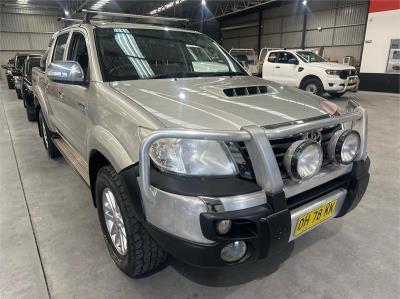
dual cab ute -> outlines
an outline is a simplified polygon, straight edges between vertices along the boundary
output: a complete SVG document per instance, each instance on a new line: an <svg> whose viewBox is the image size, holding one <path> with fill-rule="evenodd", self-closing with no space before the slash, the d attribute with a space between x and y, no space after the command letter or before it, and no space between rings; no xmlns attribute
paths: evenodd
<svg viewBox="0 0 400 299"><path fill-rule="evenodd" d="M131 277L141 276L159 267L169 254L189 264L204 267L230 267L259 260L285 249L289 243L330 218L341 217L356 207L364 194L369 180L369 160L367 156L367 112L354 101L349 102L346 109L340 110L332 103L312 94L251 76L216 42L197 32L164 26L89 21L95 12L85 11L85 21L56 32L46 55L45 72L34 67L33 86L40 134L50 157L64 156L90 187L106 243L111 256L119 268ZM207 70L197 68L202 59L192 56L191 50L200 48L206 54ZM127 15L142 22L150 17ZM179 22L170 18L164 22ZM116 15L111 13L101 13L105 16Z"/></svg>
<svg viewBox="0 0 400 299"><path fill-rule="evenodd" d="M352 66L341 64L328 62L323 58L312 51L308 50L275 50L268 53L263 65L262 77L267 80L271 80L285 85L297 87L311 93L321 96L326 92L333 97L339 97L348 91L357 91L359 83L356 69Z"/></svg>

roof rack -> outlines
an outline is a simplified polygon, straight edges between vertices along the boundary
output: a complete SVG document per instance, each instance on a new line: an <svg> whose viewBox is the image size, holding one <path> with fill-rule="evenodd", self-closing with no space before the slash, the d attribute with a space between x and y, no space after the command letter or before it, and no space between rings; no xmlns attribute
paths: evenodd
<svg viewBox="0 0 400 299"><path fill-rule="evenodd" d="M133 19L139 23L159 24L174 23L188 23L190 19L176 18L157 17L153 16L139 15L123 13L107 12L90 10L82 9L83 17L83 23L90 23L91 19L97 16L101 16L116 17Z"/></svg>

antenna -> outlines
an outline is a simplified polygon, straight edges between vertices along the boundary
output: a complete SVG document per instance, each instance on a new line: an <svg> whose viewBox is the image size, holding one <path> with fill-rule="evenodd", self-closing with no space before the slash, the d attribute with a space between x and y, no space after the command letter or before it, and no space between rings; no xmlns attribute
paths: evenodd
<svg viewBox="0 0 400 299"><path fill-rule="evenodd" d="M97 16L119 17L126 18L134 19L143 23L159 24L172 23L188 23L190 19L176 18L171 18L151 16L143 15L139 15L123 13L97 11L82 9L83 17L83 23L90 23L91 19Z"/></svg>

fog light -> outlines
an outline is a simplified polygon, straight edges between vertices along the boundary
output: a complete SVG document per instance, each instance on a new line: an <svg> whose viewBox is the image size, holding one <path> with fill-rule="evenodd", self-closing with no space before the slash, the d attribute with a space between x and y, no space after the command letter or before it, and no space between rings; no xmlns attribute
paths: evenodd
<svg viewBox="0 0 400 299"><path fill-rule="evenodd" d="M357 131L351 130L338 130L331 139L328 148L330 159L339 164L349 164L354 161L358 154L361 141L360 135Z"/></svg>
<svg viewBox="0 0 400 299"><path fill-rule="evenodd" d="M246 253L247 249L246 243L242 241L234 241L236 242L230 243L224 247L221 251L221 259L227 262L235 262L243 258Z"/></svg>
<svg viewBox="0 0 400 299"><path fill-rule="evenodd" d="M220 220L216 222L216 228L217 232L221 234L225 234L229 232L230 229L232 224L231 220Z"/></svg>

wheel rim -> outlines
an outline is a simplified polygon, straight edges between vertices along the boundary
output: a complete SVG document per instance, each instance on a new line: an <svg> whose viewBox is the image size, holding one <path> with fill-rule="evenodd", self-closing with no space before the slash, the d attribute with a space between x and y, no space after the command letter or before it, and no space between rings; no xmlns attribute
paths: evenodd
<svg viewBox="0 0 400 299"><path fill-rule="evenodd" d="M314 83L310 83L305 87L305 91L315 94L316 94L318 89L316 84Z"/></svg>
<svg viewBox="0 0 400 299"><path fill-rule="evenodd" d="M110 188L105 188L103 191L102 198L103 212L105 221L110 238L119 254L125 255L127 251L127 243L126 232L121 212L118 206L113 193Z"/></svg>
<svg viewBox="0 0 400 299"><path fill-rule="evenodd" d="M47 149L48 147L48 141L47 137L48 138L46 129L44 120L42 118L41 122L42 128L42 132L44 144Z"/></svg>

